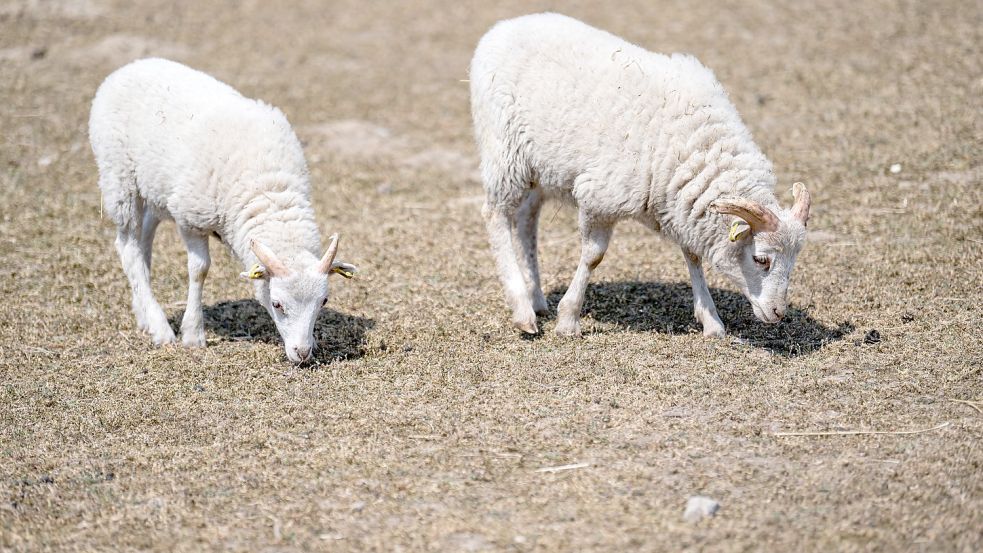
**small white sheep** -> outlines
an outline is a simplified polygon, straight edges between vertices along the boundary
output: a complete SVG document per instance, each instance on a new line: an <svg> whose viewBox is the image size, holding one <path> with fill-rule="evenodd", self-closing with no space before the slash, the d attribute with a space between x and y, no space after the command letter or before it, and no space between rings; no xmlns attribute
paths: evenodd
<svg viewBox="0 0 983 553"><path fill-rule="evenodd" d="M557 332L562 335L580 335L579 319L588 278L606 251L616 221L633 218L677 243L682 249L692 281L696 317L707 335L722 336L725 332L708 291L701 263L705 259L743 292L760 320L773 324L784 316L788 283L797 254L803 245L810 204L809 194L801 184L794 185L795 205L789 210L780 208L773 192L775 180L771 164L760 151L715 76L692 56L654 54L612 35L562 15L546 13L499 22L480 40L470 66L471 104L486 196L483 212L496 262L516 327L529 334L538 332L536 316L549 312L540 284L536 240L539 211L544 197L557 197L578 205L582 250L578 269L558 308Z"/></svg>
<svg viewBox="0 0 983 553"><path fill-rule="evenodd" d="M162 59L143 59L118 69L101 84L93 101L89 125L90 140L99 171L99 180L105 211L118 227L116 246L132 290L132 305L139 327L150 333L155 344L173 343L176 337L152 292L150 282L152 244L159 221L173 218L188 251L189 290L187 306L181 325L184 346L203 346L202 287L210 265L208 239L214 233L224 242L247 269L241 276L253 279L256 299L267 309L283 339L288 358L297 364L310 358L314 347L313 326L328 296L328 273L350 274L355 267L334 261L339 238L334 234L325 254L320 256L320 238L309 196L309 176L301 145L281 111L262 102L243 97L236 90L199 71Z"/></svg>

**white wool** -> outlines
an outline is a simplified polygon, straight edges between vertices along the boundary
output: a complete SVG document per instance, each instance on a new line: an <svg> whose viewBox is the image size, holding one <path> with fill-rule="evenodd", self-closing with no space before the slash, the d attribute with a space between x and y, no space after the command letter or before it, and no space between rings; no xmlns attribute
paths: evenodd
<svg viewBox="0 0 983 553"><path fill-rule="evenodd" d="M301 146L285 116L278 108L243 96L234 89L204 73L164 59L142 59L122 67L107 78L96 93L90 116L90 140L101 175L131 174L137 187L103 187L105 210L119 226L131 220L134 193L144 200L147 207L182 226L218 233L247 268L257 260L250 250L249 238L259 239L276 251L286 263L317 255L321 246L310 200L308 171Z"/></svg>
<svg viewBox="0 0 983 553"><path fill-rule="evenodd" d="M105 211L119 227L117 246L134 294L134 309L140 326L150 332L158 344L173 341L174 336L149 288L150 250L157 222L173 218L188 248L190 280L189 304L182 326L186 345L203 345L204 337L201 320L200 289L209 265L207 236L218 235L247 269L260 262L250 245L255 240L269 248L289 278L267 278L255 280L256 297L272 314L292 360L307 356L313 347L311 333L322 299L327 293L326 276L316 270L321 245L310 197L309 175L300 143L280 109L247 97L207 74L164 59L143 59L116 70L101 84L91 107L89 134L98 167ZM273 307L288 302L290 318Z"/></svg>
<svg viewBox="0 0 983 553"><path fill-rule="evenodd" d="M492 244L518 327L534 331L536 327L522 289L528 286L534 311L541 311L538 268L525 266L536 252L511 252L511 246L495 236L516 227L521 245L531 232L534 250L535 230L523 231L523 211L538 215L538 195L573 201L580 209L582 233L585 237L585 257L561 310L558 331L576 334L579 330L565 310L579 312L582 293L577 286L601 259L614 222L631 217L678 243L689 258L709 259L727 275L729 258L736 254L727 242L727 227L733 218L710 211L710 204L721 198L744 198L768 207L783 221L790 219L773 194L775 179L770 161L762 154L715 76L692 56L676 54L669 56L649 52L620 38L562 15L546 13L521 17L496 24L478 43L470 68L472 112L487 197L485 212ZM702 268L694 278L694 291L702 281ZM801 240L792 239L792 260ZM517 257L518 268L509 257Z"/></svg>

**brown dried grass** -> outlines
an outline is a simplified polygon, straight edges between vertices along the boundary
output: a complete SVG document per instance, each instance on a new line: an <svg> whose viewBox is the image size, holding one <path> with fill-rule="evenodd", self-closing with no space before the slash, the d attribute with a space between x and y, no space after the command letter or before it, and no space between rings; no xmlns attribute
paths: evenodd
<svg viewBox="0 0 983 553"><path fill-rule="evenodd" d="M17 550L636 550L980 550L983 504L981 417L962 401L981 397L981 125L983 14L977 2L727 3L697 6L687 2L553 3L413 2L176 3L16 2L0 11L0 257L5 275L0 282L0 549ZM814 195L813 240L798 260L789 319L775 328L757 324L744 301L716 278L712 282L727 329L749 345L704 340L692 319L686 272L677 250L633 225L622 225L589 293L583 341L543 337L526 341L510 330L480 225L465 74L472 47L494 20L547 7L561 9L658 51L691 51L716 70L785 183L804 180ZM342 256L363 269L357 280L340 282L317 331L325 348L315 367L297 368L286 363L271 325L235 276L239 270L217 244L207 289L208 349L155 348L135 329L108 222L99 218L99 196L85 132L88 103L101 78L133 53L174 55L284 109L306 141L324 233L343 232ZM573 272L576 249L571 212L549 208L543 217L544 275L554 303ZM171 227L164 226L157 241L155 283L158 296L177 320L185 291L184 256ZM366 138L359 149L332 149L316 129L346 119L389 130L393 143ZM771 433L784 430L918 429L949 421L949 427L915 435L842 436L835 439L776 439ZM718 516L693 527L681 519L688 495L710 495L724 506ZM590 466L551 475L534 470L576 463ZM881 341L863 340L875 328Z"/></svg>

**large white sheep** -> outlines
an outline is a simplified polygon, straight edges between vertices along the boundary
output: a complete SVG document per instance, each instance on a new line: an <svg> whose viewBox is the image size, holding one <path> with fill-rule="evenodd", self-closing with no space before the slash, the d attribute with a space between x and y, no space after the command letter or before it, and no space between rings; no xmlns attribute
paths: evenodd
<svg viewBox="0 0 983 553"><path fill-rule="evenodd" d="M539 277L536 236L541 203L545 197L563 198L578 205L582 252L577 272L559 305L556 331L563 335L580 335L579 319L588 278L606 251L616 221L633 218L677 243L682 249L692 281L696 317L707 335L721 336L725 333L708 290L702 267L703 259L729 278L749 300L758 319L773 324L784 316L789 277L804 239L811 198L802 184L794 186L795 207L782 210L773 193L775 179L770 161L762 154L715 76L692 56L654 54L612 35L565 16L546 13L499 22L480 40L470 66L471 104L486 196L483 212L496 262L516 327L529 334L538 332L536 315L548 312Z"/></svg>
<svg viewBox="0 0 983 553"><path fill-rule="evenodd" d="M245 98L234 89L201 72L164 59L145 59L128 64L111 74L99 88L92 105L89 126L90 141L98 167L105 211L118 227L116 247L132 290L132 307L140 327L150 333L155 344L175 342L175 336L150 287L151 247L159 221L173 218L188 251L189 293L182 325L182 342L187 346L205 345L202 311L202 287L210 264L208 236L216 234L245 266L244 277L253 279L256 299L269 311L284 342L287 355L295 364L309 359L314 347L313 326L328 296L328 275L333 272L350 273L354 267L335 261L337 234L323 255L309 195L309 174L300 144L281 110L259 101Z"/></svg>

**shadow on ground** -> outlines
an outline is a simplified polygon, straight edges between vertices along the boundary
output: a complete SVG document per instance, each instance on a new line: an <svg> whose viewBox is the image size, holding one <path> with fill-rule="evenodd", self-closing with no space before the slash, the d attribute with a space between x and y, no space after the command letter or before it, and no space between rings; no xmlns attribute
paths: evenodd
<svg viewBox="0 0 983 553"><path fill-rule="evenodd" d="M206 332L213 332L224 339L235 340L242 340L282 344L282 340L270 316L257 301L245 300L228 301L204 307L204 321ZM329 309L323 309L315 324L314 335L317 346L313 360L318 363L327 363L337 360L361 358L365 353L365 332L376 325L372 319L350 315ZM179 327L183 312L179 312L171 318L171 327Z"/></svg>
<svg viewBox="0 0 983 553"><path fill-rule="evenodd" d="M653 331L670 334L684 334L694 330L702 332L702 327L693 316L692 289L688 283L613 282L588 285L583 313L602 323L611 323L636 331ZM835 327L828 327L810 317L807 312L790 305L783 320L775 325L766 325L755 318L747 299L741 294L712 287L710 291L728 335L747 340L751 346L765 349L773 353L792 357L816 351L826 344L839 340L854 330L854 326L846 321ZM554 289L547 296L553 314L566 289Z"/></svg>

